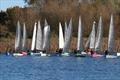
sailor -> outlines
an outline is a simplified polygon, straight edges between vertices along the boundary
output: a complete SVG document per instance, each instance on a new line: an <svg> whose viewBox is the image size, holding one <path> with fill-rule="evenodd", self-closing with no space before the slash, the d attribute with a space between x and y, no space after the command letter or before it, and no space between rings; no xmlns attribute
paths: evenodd
<svg viewBox="0 0 120 80"><path fill-rule="evenodd" d="M105 50L104 54L105 52L105 56L108 55L108 50Z"/></svg>
<svg viewBox="0 0 120 80"><path fill-rule="evenodd" d="M63 51L63 49L61 47L58 52L61 54Z"/></svg>
<svg viewBox="0 0 120 80"><path fill-rule="evenodd" d="M78 53L78 50L74 49L73 53L74 51L74 54L76 54Z"/></svg>
<svg viewBox="0 0 120 80"><path fill-rule="evenodd" d="M95 53L94 52L91 48L90 50L91 56Z"/></svg>
<svg viewBox="0 0 120 80"><path fill-rule="evenodd" d="M27 55L30 55L30 51L28 49L27 51Z"/></svg>

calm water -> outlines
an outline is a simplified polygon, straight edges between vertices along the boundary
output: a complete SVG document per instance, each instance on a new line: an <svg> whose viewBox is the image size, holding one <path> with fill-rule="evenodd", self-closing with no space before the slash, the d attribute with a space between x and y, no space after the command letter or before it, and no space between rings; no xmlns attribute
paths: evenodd
<svg viewBox="0 0 120 80"><path fill-rule="evenodd" d="M0 80L120 80L120 58L118 59L106 59L102 58L97 59L89 58L84 58L66 57L30 57L31 56L23 57L18 57L6 56L0 55Z"/></svg>

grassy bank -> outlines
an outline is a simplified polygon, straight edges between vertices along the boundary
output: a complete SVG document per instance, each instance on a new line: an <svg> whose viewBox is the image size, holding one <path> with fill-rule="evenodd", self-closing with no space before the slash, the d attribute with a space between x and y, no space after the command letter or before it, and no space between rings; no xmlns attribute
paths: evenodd
<svg viewBox="0 0 120 80"><path fill-rule="evenodd" d="M1 38L0 43L0 52L5 52L8 48L12 48L10 49L14 50L14 45L15 43L14 38ZM58 47L58 37L55 37L55 36L51 38L51 47L50 51L55 51ZM77 38L73 37L75 38L72 38L71 46L70 47L71 49L70 50L76 49L77 42ZM120 38L119 38L115 40L115 50L119 52L120 52ZM104 38L103 41L102 46L102 50L108 49L107 48L108 38ZM28 47L30 50L31 43L31 39L28 39ZM85 45L87 38L84 38L84 45Z"/></svg>

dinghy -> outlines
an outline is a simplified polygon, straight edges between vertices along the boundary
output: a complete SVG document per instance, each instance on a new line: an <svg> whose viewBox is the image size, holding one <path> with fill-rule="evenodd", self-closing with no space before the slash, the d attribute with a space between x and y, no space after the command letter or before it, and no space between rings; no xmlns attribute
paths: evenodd
<svg viewBox="0 0 120 80"><path fill-rule="evenodd" d="M97 54L101 52L101 46L102 46L102 37L103 37L103 25L102 25L102 17L100 17L100 19L99 18L98 29L97 29L96 42L95 42L95 53L92 55L92 57L102 57L103 55L100 54ZM99 52L97 53L97 52Z"/></svg>
<svg viewBox="0 0 120 80"><path fill-rule="evenodd" d="M47 56L49 52L50 48L50 27L45 19L44 33L43 36L43 52L44 50L43 55L46 55ZM42 57L42 54L41 55Z"/></svg>
<svg viewBox="0 0 120 80"><path fill-rule="evenodd" d="M83 48L84 50L83 45L83 34L82 36L83 31L82 26L81 17L79 17L79 21L78 30L78 34L77 47L77 54L76 52L75 57L84 57L88 54L85 52L83 52Z"/></svg>
<svg viewBox="0 0 120 80"><path fill-rule="evenodd" d="M110 26L109 31L108 44L108 55L106 55L106 58L117 58L117 56L113 54L115 54L114 47L115 49L115 39L114 28L113 15L111 15Z"/></svg>
<svg viewBox="0 0 120 80"><path fill-rule="evenodd" d="M70 56L69 50L71 41L72 33L72 18L69 23L69 25L66 31L66 35L68 36L65 36L66 38L64 45L63 50L62 56Z"/></svg>
<svg viewBox="0 0 120 80"><path fill-rule="evenodd" d="M64 39L62 27L61 23L59 23L59 49L63 49L64 47ZM60 55L62 56L69 56L69 53L65 52ZM67 29L67 26L64 27L66 27L65 32L65 37L67 37L67 31L66 33Z"/></svg>
<svg viewBox="0 0 120 80"><path fill-rule="evenodd" d="M46 20L45 19L45 24L43 32L43 36L42 33L42 31L40 23L40 21L38 21L38 28L36 31L36 24L35 22L33 33L32 44L31 49L33 52L31 52L31 55L38 56L47 56L47 53L49 49L50 45L50 26L48 25ZM34 51L35 51L36 52L34 52Z"/></svg>
<svg viewBox="0 0 120 80"><path fill-rule="evenodd" d="M26 52L22 52L20 51L25 49L26 35L26 28L24 23L23 30L23 39L22 41L21 30L20 22L18 20L17 25L16 33L15 44L15 52L17 53L13 53L13 56L26 56L27 54Z"/></svg>
<svg viewBox="0 0 120 80"><path fill-rule="evenodd" d="M38 21L38 27L36 37L36 50L37 52L33 54L36 56L41 56L42 54L43 48L42 44L43 46L43 39L41 26L40 21Z"/></svg>
<svg viewBox="0 0 120 80"><path fill-rule="evenodd" d="M101 57L104 55L98 54L96 52L98 50L100 50L100 45L101 47L100 43L101 45L100 41L101 43L102 32L101 19L100 19L98 28L97 37L97 39L95 33L96 33L95 30L95 26L96 22L94 20L92 30L88 39L87 44L86 42L86 47L91 49L92 50L93 50L93 54L91 55L90 51L89 53L88 51L88 55L92 56L94 58ZM94 53L94 49L95 51ZM100 29L100 30L99 31L99 29Z"/></svg>

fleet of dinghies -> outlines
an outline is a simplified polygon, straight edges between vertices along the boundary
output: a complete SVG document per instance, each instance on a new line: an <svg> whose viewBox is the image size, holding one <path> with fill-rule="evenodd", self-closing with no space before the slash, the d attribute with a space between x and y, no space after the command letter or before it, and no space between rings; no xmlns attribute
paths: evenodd
<svg viewBox="0 0 120 80"><path fill-rule="evenodd" d="M83 44L83 27L81 17L79 17L78 32L77 42L76 49L72 52L70 52L70 46L72 38L72 34L73 30L72 25L72 19L71 17L70 21L68 25L67 24L65 21L65 26L64 31L63 31L61 23L59 21L59 49L56 54L56 55L63 56L67 56L84 57L88 56L95 57L103 57L103 56L107 58L116 58L120 56L120 53L115 52L115 48L114 50L115 44L115 35L114 26L113 15L111 15L110 26L109 30L108 43L108 48L105 52L101 51L103 35L103 28L102 17L101 15L98 23L97 32L96 31L96 23L94 20L93 25L91 32L87 41L86 42L85 47ZM41 21L35 22L33 32L32 40L31 44L31 48L30 50L26 47L28 46L27 41L27 33L25 23L23 25L23 31L21 31L21 28L19 20L17 24L17 25L15 41L15 54L14 52L13 56L24 56L28 55L37 56L51 56L53 55L48 53L50 53L50 32L51 34L50 28L50 24L49 26L46 19L45 22L43 30L42 30L40 22Z"/></svg>

